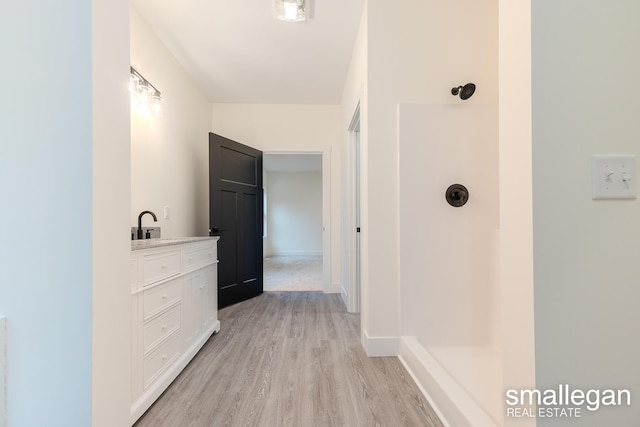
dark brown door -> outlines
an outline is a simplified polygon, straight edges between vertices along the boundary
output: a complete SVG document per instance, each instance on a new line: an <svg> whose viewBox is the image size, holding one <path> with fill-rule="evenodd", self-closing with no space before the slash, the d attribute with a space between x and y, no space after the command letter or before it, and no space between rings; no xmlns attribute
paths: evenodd
<svg viewBox="0 0 640 427"><path fill-rule="evenodd" d="M221 236L218 245L218 304L220 308L257 296L263 292L263 247L262 243L263 225L262 152L216 134L209 133L210 156L209 160L210 176L210 235Z"/></svg>

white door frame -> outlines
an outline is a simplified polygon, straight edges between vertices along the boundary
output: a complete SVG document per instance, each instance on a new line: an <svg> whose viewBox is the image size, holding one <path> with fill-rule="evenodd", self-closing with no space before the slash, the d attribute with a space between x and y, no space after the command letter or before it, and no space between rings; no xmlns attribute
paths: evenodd
<svg viewBox="0 0 640 427"><path fill-rule="evenodd" d="M361 304L361 268L362 264L361 257L361 234L356 232L356 228L361 226L362 215L361 202L361 167L360 112L360 102L358 102L348 127L349 135L347 151L347 183L348 187L347 220L347 252L346 257L347 261L347 273L348 283L346 289L346 300L347 310L352 313L359 313ZM359 214L361 223L359 225L356 218ZM360 168L356 165L360 164Z"/></svg>
<svg viewBox="0 0 640 427"><path fill-rule="evenodd" d="M323 289L324 293L332 293L331 268L331 188L331 149L328 150L263 150L263 156L266 154L318 154L322 155L322 212L323 234L322 240L323 266Z"/></svg>

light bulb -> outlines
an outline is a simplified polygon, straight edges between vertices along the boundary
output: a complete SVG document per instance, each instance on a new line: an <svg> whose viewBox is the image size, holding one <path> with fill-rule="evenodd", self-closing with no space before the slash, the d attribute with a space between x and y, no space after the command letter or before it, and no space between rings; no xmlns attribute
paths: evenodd
<svg viewBox="0 0 640 427"><path fill-rule="evenodd" d="M297 0L293 0L295 1L283 1L284 13L285 19L290 20L294 20L298 19L298 7Z"/></svg>
<svg viewBox="0 0 640 427"><path fill-rule="evenodd" d="M140 78L136 75L132 73L130 75L129 87L129 91L132 93L136 91L138 86L140 82Z"/></svg>
<svg viewBox="0 0 640 427"><path fill-rule="evenodd" d="M136 90L141 94L145 96L150 96L155 92L154 89L146 82L142 81L136 86Z"/></svg>
<svg viewBox="0 0 640 427"><path fill-rule="evenodd" d="M161 98L160 94L156 92L153 96L152 99L153 112L155 117L160 117L162 112L161 105L162 98Z"/></svg>
<svg viewBox="0 0 640 427"><path fill-rule="evenodd" d="M307 1L303 0L273 0L275 17L280 20L287 22L299 22L307 20Z"/></svg>
<svg viewBox="0 0 640 427"><path fill-rule="evenodd" d="M143 82L137 85L139 109L140 114L145 117L148 116L151 110L152 99L151 98L154 92L153 88L145 82Z"/></svg>

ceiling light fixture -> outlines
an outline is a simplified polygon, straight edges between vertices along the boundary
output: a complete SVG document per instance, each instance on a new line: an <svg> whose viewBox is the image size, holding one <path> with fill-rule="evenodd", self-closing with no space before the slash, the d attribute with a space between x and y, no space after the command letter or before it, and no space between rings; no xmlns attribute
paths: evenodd
<svg viewBox="0 0 640 427"><path fill-rule="evenodd" d="M151 113L157 117L161 115L161 110L160 103L162 99L161 93L147 80L136 70L132 67L130 67L130 84L129 88L131 95L131 105L132 109L137 111L141 115L146 117Z"/></svg>
<svg viewBox="0 0 640 427"><path fill-rule="evenodd" d="M301 22L311 18L311 0L272 0L274 3L274 13L277 19L287 22Z"/></svg>

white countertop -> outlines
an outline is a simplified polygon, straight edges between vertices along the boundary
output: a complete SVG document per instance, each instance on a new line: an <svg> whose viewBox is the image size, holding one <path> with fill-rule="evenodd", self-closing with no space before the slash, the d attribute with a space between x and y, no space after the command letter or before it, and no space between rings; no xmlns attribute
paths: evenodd
<svg viewBox="0 0 640 427"><path fill-rule="evenodd" d="M191 237L169 238L161 238L138 240L131 240L131 249L132 251L144 249L154 248L173 245L177 245L202 241L211 240L218 240L220 236L209 236L205 237Z"/></svg>

